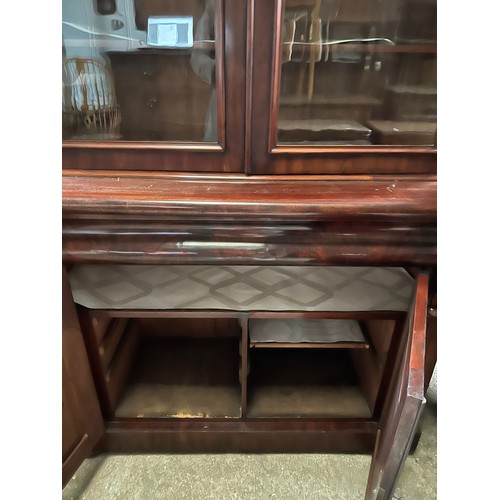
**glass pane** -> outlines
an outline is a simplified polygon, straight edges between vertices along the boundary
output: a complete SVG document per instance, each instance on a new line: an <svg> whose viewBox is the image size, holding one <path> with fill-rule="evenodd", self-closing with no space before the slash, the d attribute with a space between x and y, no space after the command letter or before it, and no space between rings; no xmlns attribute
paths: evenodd
<svg viewBox="0 0 500 500"><path fill-rule="evenodd" d="M63 139L81 140L207 142L217 142L217 115L215 17L219 15L219 0L62 0L62 36L63 40L62 77L62 97Z"/></svg>
<svg viewBox="0 0 500 500"><path fill-rule="evenodd" d="M339 145L434 145L436 141L436 0L285 0L282 29L282 56L277 141L282 144Z"/></svg>

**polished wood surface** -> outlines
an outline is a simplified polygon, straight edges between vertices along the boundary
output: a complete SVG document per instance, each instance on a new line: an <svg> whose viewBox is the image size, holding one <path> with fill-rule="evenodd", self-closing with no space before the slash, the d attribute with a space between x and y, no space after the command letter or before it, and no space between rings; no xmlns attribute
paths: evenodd
<svg viewBox="0 0 500 500"><path fill-rule="evenodd" d="M330 176L325 178L310 176L283 177L279 176L249 177L238 175L217 176L201 175L177 175L156 173L98 172L92 174L79 171L66 171L63 176L63 216L94 214L104 218L108 215L129 217L150 215L172 220L205 220L222 215L225 221L254 219L269 220L317 221L362 219L371 221L384 220L414 221L434 223L436 219L436 176L399 177L395 176Z"/></svg>
<svg viewBox="0 0 500 500"><path fill-rule="evenodd" d="M388 393L380 419L377 434L377 441L372 460L366 493L365 500L391 500L396 482L412 443L422 409L425 403L424 390L425 343L429 279L428 274L420 274L417 279L417 284L414 297L400 341L396 358L395 371L388 385Z"/></svg>
<svg viewBox="0 0 500 500"><path fill-rule="evenodd" d="M240 318L241 331L240 354L240 359L239 376L241 388L241 415L244 419L247 415L248 382L249 368L249 362L248 358L249 346L249 326L248 315L246 314Z"/></svg>
<svg viewBox="0 0 500 500"><path fill-rule="evenodd" d="M227 419L220 421L197 420L169 421L154 419L122 419L109 422L103 442L105 448L115 453L159 453L163 452L176 453L184 453L188 450L193 453L229 453L233 452L254 453L299 453L303 452L318 453L370 453L373 449L377 424L367 419L339 421L296 419L260 419L256 421L231 421Z"/></svg>
<svg viewBox="0 0 500 500"><path fill-rule="evenodd" d="M97 398L85 348L79 324L71 294L71 290L65 268L62 272L62 414L62 480L63 486L67 483L84 459L88 457L97 443L104 433L104 426L103 419Z"/></svg>
<svg viewBox="0 0 500 500"><path fill-rule="evenodd" d="M427 322L426 349L425 372L425 390L427 391L433 375L437 360L437 308L433 308L429 307Z"/></svg>
<svg viewBox="0 0 500 500"><path fill-rule="evenodd" d="M92 318L94 314L87 309L77 306L77 312L87 353L87 357L89 361L95 386L96 391L103 416L107 419L113 415L113 406L110 398L106 381L106 377L107 367L103 365L99 349L101 342L98 330L94 329ZM108 328L103 335L108 334ZM111 326L112 322L108 324Z"/></svg>
<svg viewBox="0 0 500 500"><path fill-rule="evenodd" d="M67 262L175 263L277 264L400 265L434 265L436 261L436 180L431 177L422 177L411 180L383 177L354 178L331 177L319 179L312 177L248 177L235 175L223 176L180 176L156 173L142 174L120 172L120 176L102 172L87 176L79 172L69 172L63 176L63 257Z"/></svg>

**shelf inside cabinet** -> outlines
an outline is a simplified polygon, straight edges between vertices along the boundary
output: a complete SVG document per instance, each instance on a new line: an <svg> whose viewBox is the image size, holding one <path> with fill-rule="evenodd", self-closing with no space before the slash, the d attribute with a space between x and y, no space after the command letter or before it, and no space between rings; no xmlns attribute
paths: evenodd
<svg viewBox="0 0 500 500"><path fill-rule="evenodd" d="M414 85L398 84L396 85L391 85L386 87L386 91L392 92L396 94L407 94L423 96L437 96L437 88L433 87L421 85Z"/></svg>
<svg viewBox="0 0 500 500"><path fill-rule="evenodd" d="M233 339L215 340L185 339L148 339L141 345L130 377L123 395L115 413L115 417L188 418L240 418L240 390L238 380L238 342Z"/></svg>
<svg viewBox="0 0 500 500"><path fill-rule="evenodd" d="M304 96L280 96L280 106L361 106L382 106L383 100L366 95L350 95L334 97L319 96L315 94L310 101Z"/></svg>
<svg viewBox="0 0 500 500"><path fill-rule="evenodd" d="M302 119L298 120L280 120L278 124L278 138L280 142L300 142L316 140L331 141L369 141L371 130L355 120L327 119Z"/></svg>
<svg viewBox="0 0 500 500"><path fill-rule="evenodd" d="M114 414L116 418L241 418L241 391L239 379L239 353L240 331L236 320L222 322L225 328L221 331L217 331L217 321L206 319L195 319L178 321L161 319L149 320L131 319L140 338L128 368L128 374L116 403Z"/></svg>
<svg viewBox="0 0 500 500"><path fill-rule="evenodd" d="M434 54L438 53L436 44L429 40L416 40L402 41L398 40L398 43L364 43L343 41L307 42L292 42L283 44L287 51L293 50L293 46L297 46L306 56L301 60L288 60L285 62L297 62L304 63L309 61L307 54L316 52L318 49L323 50L328 49L329 54L347 52L370 53L390 53L399 54L397 53Z"/></svg>
<svg viewBox="0 0 500 500"><path fill-rule="evenodd" d="M311 319L307 318L301 319L291 318L293 319L249 319L249 344L251 348L345 348L366 349L370 347L357 321L344 319Z"/></svg>
<svg viewBox="0 0 500 500"><path fill-rule="evenodd" d="M436 123L427 121L402 121L380 120L374 120L367 122L373 131L373 139L375 143L384 144L424 145L434 145L436 141Z"/></svg>
<svg viewBox="0 0 500 500"><path fill-rule="evenodd" d="M134 50L147 51L163 51L173 53L189 53L191 49L210 50L215 50L216 45L214 40L195 40L192 47L185 49L179 49L151 47L142 44L138 41L133 44L133 48L131 50L131 42L127 40L111 39L96 39L92 41L92 46L99 49L116 51L129 52ZM65 38L63 44L63 48L76 47L86 48L89 46L89 42L88 38L83 39L75 38Z"/></svg>
<svg viewBox="0 0 500 500"><path fill-rule="evenodd" d="M310 348L335 349L369 349L369 343L340 341L335 343L322 343L316 342L312 343L300 342L302 343L282 342L252 342L249 347L252 348L287 348L306 349Z"/></svg>
<svg viewBox="0 0 500 500"><path fill-rule="evenodd" d="M290 418L322 417L339 418L352 417L367 418L371 416L371 411L356 372L349 349L252 349L250 360L250 373L248 383L248 397L247 416L253 418L271 417Z"/></svg>

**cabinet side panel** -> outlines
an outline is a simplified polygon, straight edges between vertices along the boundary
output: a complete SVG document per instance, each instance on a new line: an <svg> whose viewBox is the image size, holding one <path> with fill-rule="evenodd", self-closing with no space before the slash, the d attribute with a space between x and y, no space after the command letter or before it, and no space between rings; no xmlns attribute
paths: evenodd
<svg viewBox="0 0 500 500"><path fill-rule="evenodd" d="M63 417L62 440L63 444L62 463L62 478L63 486L67 483L80 464L91 452L94 446L104 433L104 425L95 390L85 349L72 297L69 283L65 269L63 267L62 300L62 319L63 329L62 333L63 373L63 398L62 405Z"/></svg>

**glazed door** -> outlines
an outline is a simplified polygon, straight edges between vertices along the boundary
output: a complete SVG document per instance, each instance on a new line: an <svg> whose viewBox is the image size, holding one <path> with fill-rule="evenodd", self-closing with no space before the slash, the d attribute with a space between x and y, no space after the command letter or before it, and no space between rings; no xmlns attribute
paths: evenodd
<svg viewBox="0 0 500 500"><path fill-rule="evenodd" d="M84 459L88 457L96 443L104 433L104 425L89 365L85 348L72 297L70 286L65 270L63 268L62 299L62 327L62 427L62 480L63 488Z"/></svg>
<svg viewBox="0 0 500 500"><path fill-rule="evenodd" d="M248 70L251 74L251 105L248 110L251 126L249 170L254 173L367 174L434 174L436 167L436 0L254 0L254 9L250 11L251 19L252 62Z"/></svg>
<svg viewBox="0 0 500 500"><path fill-rule="evenodd" d="M62 0L62 111L63 167L73 169L114 169L228 172L243 170L245 79L245 48L246 8L243 0Z"/></svg>
<svg viewBox="0 0 500 500"><path fill-rule="evenodd" d="M375 448L371 465L365 500L388 500L392 498L398 477L409 451L421 412L425 403L424 392L425 343L427 308L428 286L429 280L427 275L420 274L417 278L416 290L401 339L394 372L380 420Z"/></svg>

